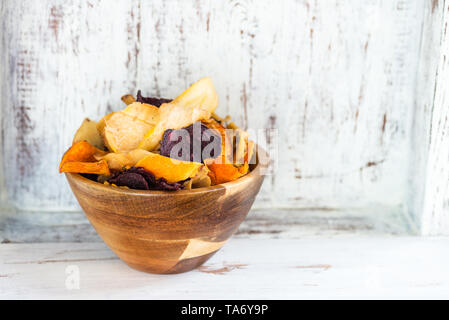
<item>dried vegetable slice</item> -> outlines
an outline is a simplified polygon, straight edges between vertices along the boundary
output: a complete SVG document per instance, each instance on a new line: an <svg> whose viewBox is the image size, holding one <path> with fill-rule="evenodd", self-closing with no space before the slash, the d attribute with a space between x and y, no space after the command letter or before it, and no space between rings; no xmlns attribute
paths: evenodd
<svg viewBox="0 0 449 320"><path fill-rule="evenodd" d="M190 162L173 159L157 154L152 153L140 160L135 166L138 167L142 167L146 170L150 172L157 178L165 178L168 183L172 183L182 181L195 176L200 168L204 165L203 164L194 162Z"/></svg>
<svg viewBox="0 0 449 320"><path fill-rule="evenodd" d="M165 131L169 129L179 129L188 126L197 121L210 118L211 114L216 108L218 104L218 97L210 78L203 78L196 82L175 99L169 103L162 104L159 109L159 120L157 124L153 129L149 130L139 145L139 148L151 151L155 149L161 140Z"/></svg>
<svg viewBox="0 0 449 320"><path fill-rule="evenodd" d="M100 134L97 129L97 122L93 121L88 118L85 118L78 130L76 132L73 139L72 144L79 142L84 140L88 142L92 145L100 149L104 149L104 145L103 140Z"/></svg>
<svg viewBox="0 0 449 320"><path fill-rule="evenodd" d="M227 134L227 132L223 125L219 123L214 119L210 119L204 122L211 128L218 130L222 136L222 150L224 150L220 158L215 160L209 159L205 161L205 163L210 171L209 172L209 176L211 179L213 185L233 181L248 173L249 169L249 160L251 159L254 143L248 140L248 136L246 132L240 129L233 130L237 136L238 143L234 152L229 144L231 139Z"/></svg>
<svg viewBox="0 0 449 320"><path fill-rule="evenodd" d="M136 102L136 100L132 95L128 94L123 96L122 95L121 100L127 105L129 105L135 102Z"/></svg>
<svg viewBox="0 0 449 320"><path fill-rule="evenodd" d="M197 188L208 187L212 185L212 182L210 177L209 176L209 170L206 166L201 167L198 172L191 180L191 187L193 188Z"/></svg>
<svg viewBox="0 0 449 320"><path fill-rule="evenodd" d="M137 148L140 142L148 131L152 129L158 121L159 111L157 107L136 102L131 104L123 110L118 112L112 113L104 117L97 125L98 130L103 138L105 144L111 152L127 152Z"/></svg>
<svg viewBox="0 0 449 320"><path fill-rule="evenodd" d="M61 172L63 165L70 162L95 162L96 160L95 156L99 156L107 154L106 152L95 147L90 144L86 141L79 141L74 144L67 150L62 159L60 163L59 170Z"/></svg>
<svg viewBox="0 0 449 320"><path fill-rule="evenodd" d="M248 133L236 126L229 115L223 118L214 113L218 103L218 97L210 78L203 78L193 84L174 100L142 96L140 89L136 98L129 94L122 97L122 101L128 106L122 110L106 115L97 123L86 118L74 136L72 147L65 153L59 167L59 172L74 172L98 175L90 177L96 181L121 187L145 190L177 190L206 187L235 180L248 173L255 144L248 139ZM201 155L195 156L194 152L198 152L194 146L200 146ZM182 143L189 141L188 149ZM209 155L202 155L205 150Z"/></svg>
<svg viewBox="0 0 449 320"><path fill-rule="evenodd" d="M60 169L60 172L75 173L91 174L106 175L110 175L110 171L106 161L105 160L101 160L97 162L83 162L77 161L64 163Z"/></svg>
<svg viewBox="0 0 449 320"><path fill-rule="evenodd" d="M212 162L212 163L207 164L208 168L210 171L209 176L211 179L213 185L224 183L228 182L233 181L243 176L246 172L243 173L238 170L240 169L233 164L227 163L216 163Z"/></svg>
<svg viewBox="0 0 449 320"><path fill-rule="evenodd" d="M143 103L149 104L158 107L160 107L162 104L171 102L173 100L171 99L162 98L148 97L143 97L141 94L141 90L138 90L137 95L137 101Z"/></svg>
<svg viewBox="0 0 449 320"><path fill-rule="evenodd" d="M126 187L133 189L146 190L159 190L174 191L184 189L186 185L184 182L179 182L169 183L163 178L158 179L150 172L141 167L132 167L126 170L111 177L107 181L107 183L113 185L113 186Z"/></svg>
<svg viewBox="0 0 449 320"><path fill-rule="evenodd" d="M161 155L175 159L189 161L203 162L204 160L203 156L209 158L217 158L221 153L222 146L221 135L216 130L212 130L201 122L197 122L185 128L174 130L170 129L165 131L162 138L160 152Z"/></svg>
<svg viewBox="0 0 449 320"><path fill-rule="evenodd" d="M121 170L126 167L130 167L135 166L136 163L151 153L147 151L140 149L136 149L126 153L109 153L105 155L99 155L94 157L98 160L104 159L108 165L111 170Z"/></svg>

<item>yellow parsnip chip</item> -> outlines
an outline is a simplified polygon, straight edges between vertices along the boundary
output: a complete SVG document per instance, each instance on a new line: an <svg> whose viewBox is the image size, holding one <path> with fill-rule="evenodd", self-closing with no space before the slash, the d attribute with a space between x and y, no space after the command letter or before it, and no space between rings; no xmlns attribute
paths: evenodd
<svg viewBox="0 0 449 320"><path fill-rule="evenodd" d="M149 105L137 102L133 103L123 110L119 112L112 113L104 117L98 124L97 128L103 138L104 142L108 149L114 152L127 152L137 148L140 142L148 131L152 129L158 121L159 113L159 108Z"/></svg>
<svg viewBox="0 0 449 320"><path fill-rule="evenodd" d="M156 125L159 119L159 108L156 107L148 104L138 103L140 102L134 102L121 111L122 112L138 119L153 126Z"/></svg>
<svg viewBox="0 0 449 320"><path fill-rule="evenodd" d="M92 145L100 149L104 149L104 144L99 132L98 133L97 127L97 123L87 118L85 118L80 127L75 134L75 135L73 139L72 144L74 144L80 141L86 140L88 142Z"/></svg>
<svg viewBox="0 0 449 320"><path fill-rule="evenodd" d="M107 162L110 169L113 170L121 170L125 167L130 167L135 165L135 164L146 156L150 154L148 151L140 149L136 149L126 153L110 153L96 157L97 161L103 159Z"/></svg>
<svg viewBox="0 0 449 320"><path fill-rule="evenodd" d="M236 143L235 158L234 163L239 164L243 164L245 160L244 158L246 154L247 150L248 142L248 134L247 132L240 129L236 129L235 131L236 135Z"/></svg>
<svg viewBox="0 0 449 320"><path fill-rule="evenodd" d="M211 186L211 180L208 174L209 174L209 170L208 170L207 166L203 166L203 167L199 169L198 173L191 179L191 184L192 188L196 188L207 187Z"/></svg>
<svg viewBox="0 0 449 320"><path fill-rule="evenodd" d="M209 119L212 113L218 105L218 97L210 78L203 78L196 82L175 99L169 103L162 104L159 109L159 122L150 130L149 130L139 145L139 148L151 151L155 149L160 142L163 134L167 129L179 129L187 126L197 121L204 119Z"/></svg>

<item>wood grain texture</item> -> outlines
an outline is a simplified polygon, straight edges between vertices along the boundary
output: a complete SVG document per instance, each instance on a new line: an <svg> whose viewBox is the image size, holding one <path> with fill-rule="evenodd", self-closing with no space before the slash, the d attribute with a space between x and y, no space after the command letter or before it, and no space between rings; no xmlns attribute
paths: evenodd
<svg viewBox="0 0 449 320"><path fill-rule="evenodd" d="M169 276L145 274L126 267L103 243L25 244L0 244L0 298L7 299L177 299L288 299L447 299L449 287L449 262L447 251L449 240L412 237L330 237L321 236L305 239L283 239L273 240L231 239L216 255L197 270L185 274ZM79 271L79 289L65 286L74 275L74 267Z"/></svg>
<svg viewBox="0 0 449 320"><path fill-rule="evenodd" d="M302 239L310 237L329 236L381 236L389 236L397 234L402 234L408 231L407 226L400 215L396 215L396 220L390 219L394 212L389 212L387 208L370 208L365 212L360 212L360 209L343 210L289 209L252 209L232 238L249 239ZM103 242L85 216L84 212L9 212L1 211L0 216L0 243L20 243L91 242Z"/></svg>
<svg viewBox="0 0 449 320"><path fill-rule="evenodd" d="M436 35L433 46L429 47L434 59L427 59L433 62L432 67L429 71L431 74L431 80L429 90L431 90L431 99L427 99L428 105L425 106L430 109L427 134L423 136L426 140L424 145L428 149L423 193L422 218L421 230L424 235L449 235L449 119L449 92L447 84L449 80L449 63L448 59L449 51L449 32L447 28L449 20L449 10L447 1L440 1L434 8L434 23L441 26L434 29L441 30Z"/></svg>
<svg viewBox="0 0 449 320"><path fill-rule="evenodd" d="M360 1L267 1L234 0L222 1L201 0L177 1L113 1L97 0L76 2L59 0L21 1L2 0L1 86L2 144L1 148L7 205L29 210L79 210L64 178L56 170L59 159L69 144L77 127L86 116L96 120L106 113L123 107L119 96L141 89L143 94L172 98L194 81L207 74L213 79L220 98L219 114L232 114L238 124L251 129L276 128L279 133L278 139L268 139L265 144L278 146L277 172L267 179L255 204L256 208L350 208L387 207L389 212L409 216L410 225L416 224L416 209L408 207L410 182L409 175L417 74L426 10L431 1L380 0Z"/></svg>
<svg viewBox="0 0 449 320"><path fill-rule="evenodd" d="M90 222L107 245L128 265L139 270L152 273L177 273L189 271L201 265L223 246L228 239L237 229L248 213L262 184L264 177L261 173L263 169L262 163L258 163L252 171L238 180L220 185L190 190L183 190L178 192L129 190L105 185L92 181L77 174L67 173L66 176L73 192Z"/></svg>

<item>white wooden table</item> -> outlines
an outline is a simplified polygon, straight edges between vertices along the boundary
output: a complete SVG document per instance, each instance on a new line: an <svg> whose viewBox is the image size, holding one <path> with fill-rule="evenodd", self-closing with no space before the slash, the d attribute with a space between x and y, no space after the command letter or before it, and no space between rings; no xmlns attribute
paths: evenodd
<svg viewBox="0 0 449 320"><path fill-rule="evenodd" d="M449 298L449 237L434 238L404 235L401 222L395 223L394 216L381 212L364 214L365 218L353 218L361 212L322 211L317 214L316 210L252 210L230 241L202 267L189 273L174 275L152 275L133 270L119 260L100 239L81 212L46 212L13 213L0 215L0 298L55 298L66 299L97 298L189 299L260 299L341 298ZM79 290L75 286L79 274Z"/></svg>
<svg viewBox="0 0 449 320"><path fill-rule="evenodd" d="M322 237L299 239L233 239L207 263L195 271L176 275L152 275L133 270L120 261L103 243L64 243L0 244L0 298L40 298L79 299L84 298L205 299L248 299L373 298L377 299L404 298L449 298L449 260L448 256L449 238L390 237L382 236L348 236ZM79 272L79 290L69 280Z"/></svg>

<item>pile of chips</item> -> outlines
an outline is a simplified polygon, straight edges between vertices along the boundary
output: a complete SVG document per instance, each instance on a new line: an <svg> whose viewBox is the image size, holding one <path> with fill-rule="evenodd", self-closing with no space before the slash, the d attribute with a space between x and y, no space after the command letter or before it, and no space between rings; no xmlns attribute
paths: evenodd
<svg viewBox="0 0 449 320"><path fill-rule="evenodd" d="M75 134L72 145L63 156L59 168L59 172L69 172L82 174L101 183L117 187L145 190L158 190L175 191L185 189L206 187L235 180L247 174L253 157L254 143L248 139L248 133L231 122L230 117L222 118L214 114L218 104L218 97L210 78L202 78L173 100L161 98L143 97L139 89L136 98L129 94L122 97L127 107L121 111L110 113L97 122L86 119Z"/></svg>

